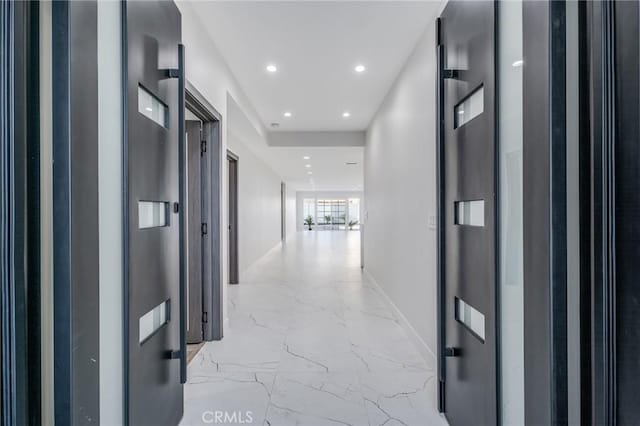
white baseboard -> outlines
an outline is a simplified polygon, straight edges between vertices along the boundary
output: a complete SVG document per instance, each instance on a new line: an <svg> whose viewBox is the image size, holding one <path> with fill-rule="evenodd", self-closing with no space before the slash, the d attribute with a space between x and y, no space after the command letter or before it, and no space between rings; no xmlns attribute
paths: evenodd
<svg viewBox="0 0 640 426"><path fill-rule="evenodd" d="M280 241L270 248L242 270L239 271L239 278L241 282L244 274L252 268L258 265L265 260L265 258L273 252L277 250L281 250L283 247L283 243L284 242Z"/></svg>
<svg viewBox="0 0 640 426"><path fill-rule="evenodd" d="M399 309L376 280L366 268L363 269L365 275L381 295L390 308L399 320L402 327L405 331L412 342L416 347L418 351L428 364L429 365L435 365L436 357L433 351L421 337L410 323L405 316Z"/></svg>

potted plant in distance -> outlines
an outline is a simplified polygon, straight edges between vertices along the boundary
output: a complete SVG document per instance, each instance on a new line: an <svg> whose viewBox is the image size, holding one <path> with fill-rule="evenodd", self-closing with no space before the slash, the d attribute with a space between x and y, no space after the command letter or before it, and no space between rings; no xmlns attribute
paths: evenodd
<svg viewBox="0 0 640 426"><path fill-rule="evenodd" d="M314 225L313 217L310 215L304 220L304 224L308 226L308 230L312 230L312 225Z"/></svg>
<svg viewBox="0 0 640 426"><path fill-rule="evenodd" d="M349 225L349 230L353 230L353 227L358 224L358 220L351 220L350 222L349 220L348 227Z"/></svg>
<svg viewBox="0 0 640 426"><path fill-rule="evenodd" d="M331 217L330 215L326 215L325 217L324 215L325 224L331 224Z"/></svg>

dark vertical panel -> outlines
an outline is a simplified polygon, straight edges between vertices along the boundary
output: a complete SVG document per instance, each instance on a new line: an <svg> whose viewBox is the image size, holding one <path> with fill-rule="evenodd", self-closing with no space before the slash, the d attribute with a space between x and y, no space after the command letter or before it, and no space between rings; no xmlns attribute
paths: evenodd
<svg viewBox="0 0 640 426"><path fill-rule="evenodd" d="M10 217L11 195L10 184L11 180L10 169L10 145L12 129L11 112L13 95L12 72L12 52L11 48L12 32L12 23L11 14L13 5L9 2L1 2L0 7L0 50L5 53L0 56L0 224L0 394L0 424L4 426L13 423L15 407L14 377L11 373L13 360L13 337L12 326L13 306L11 298L11 258L12 248L10 238L12 234Z"/></svg>
<svg viewBox="0 0 640 426"><path fill-rule="evenodd" d="M71 206L72 226L71 233L72 313L73 338L72 343L73 375L73 419L76 424L99 423L99 244L98 225L98 111L97 27L97 3L93 1L71 2L69 18L71 26L70 40L71 52L70 60L71 66L71 106Z"/></svg>
<svg viewBox="0 0 640 426"><path fill-rule="evenodd" d="M566 301L566 181L565 40L566 36L564 3L526 1L523 6L524 87L523 191L524 213L524 289L525 309L524 313L525 347L525 421L529 424L565 424L567 420L567 386Z"/></svg>
<svg viewBox="0 0 640 426"><path fill-rule="evenodd" d="M437 17L436 26L437 54L437 80L436 84L437 96L437 115L436 119L437 125L437 172L436 176L438 192L437 197L437 237L438 241L437 250L437 314L438 324L437 329L438 337L437 347L438 393L438 410L443 413L446 407L445 394L446 365L445 350L445 294L445 240L444 236L445 204L444 190L445 186L444 163L444 80L443 71L445 67L444 47L441 40L441 19Z"/></svg>
<svg viewBox="0 0 640 426"><path fill-rule="evenodd" d="M56 2L52 3L53 25L53 179L54 197L53 201L54 247L54 362L55 412L56 424L99 424L99 339L98 210L97 57L97 6L95 1L87 2Z"/></svg>
<svg viewBox="0 0 640 426"><path fill-rule="evenodd" d="M30 2L24 7L28 10L25 22L27 40L25 41L26 65L24 74L26 78L26 102L25 109L27 117L26 176L26 212L27 244L26 258L27 276L26 308L27 318L28 394L29 417L28 421L30 425L41 425L41 277L40 196L40 114L39 89L40 82L39 65L39 43L40 33L39 6L38 2Z"/></svg>
<svg viewBox="0 0 640 426"><path fill-rule="evenodd" d="M203 339L203 258L202 247L205 240L208 236L208 230L204 233L204 225L206 221L202 214L202 198L201 159L204 154L201 149L201 121L190 120L185 123L186 131L186 172L188 184L186 201L187 209L187 225L186 229L188 257L187 255L188 293L189 297L187 343L201 343Z"/></svg>
<svg viewBox="0 0 640 426"><path fill-rule="evenodd" d="M639 2L614 2L613 30L614 70L613 93L615 97L614 112L612 120L615 126L615 136L612 153L615 166L613 171L614 195L614 214L612 230L615 246L613 260L614 264L613 307L610 319L614 336L612 356L616 366L610 371L614 374L613 397L616 404L615 422L622 425L637 423L640 416L640 394L637 383L637 375L640 370L640 288L638 282L640 275L640 187L640 114L639 17Z"/></svg>
<svg viewBox="0 0 640 426"><path fill-rule="evenodd" d="M208 218L211 237L208 247L209 253L206 258L211 260L209 282L211 293L205 296L207 303L208 321L205 325L205 340L221 340L223 336L222 269L221 265L222 251L221 242L222 238L221 221L222 209L220 203L222 188L222 182L221 167L223 159L220 135L220 120L205 122L204 133L208 148L207 152L208 178L206 183L207 193L210 198L207 204L209 208Z"/></svg>
<svg viewBox="0 0 640 426"><path fill-rule="evenodd" d="M591 101L590 105L591 167L591 196L592 208L591 226L591 272L590 277L592 281L591 308L591 359L592 367L591 388L592 420L593 424L613 424L615 417L614 408L615 394L614 381L613 336L615 335L612 322L613 294L615 278L612 260L615 256L611 238L613 226L612 215L615 204L612 189L613 166L612 151L615 140L613 121L614 114L613 93L613 2L589 2L587 27L589 38Z"/></svg>
<svg viewBox="0 0 640 426"><path fill-rule="evenodd" d="M2 85L0 106L1 142L0 148L1 216L1 271L0 292L1 310L0 333L2 337L1 358L1 399L0 422L7 425L20 424L37 424L40 419L40 365L39 346L40 342L39 255L39 180L38 60L39 56L38 4L25 2L5 2L0 6L1 32L0 80Z"/></svg>
<svg viewBox="0 0 640 426"><path fill-rule="evenodd" d="M567 184L566 116L566 3L561 1L551 1L550 6L550 103L550 151L551 207L550 211L551 221L551 241L550 252L551 274L551 373L552 423L557 424L567 424L568 416L567 317Z"/></svg>
<svg viewBox="0 0 640 426"><path fill-rule="evenodd" d="M124 363L125 385L125 424L178 424L183 412L183 382L186 378L185 334L186 330L186 303L184 281L183 215L184 201L184 48L180 45L181 23L179 10L173 2L160 1L128 2L123 4L123 29L124 139L125 172L123 189L125 200L124 223L126 228L124 241L125 265L124 289L125 293ZM172 204L168 226L140 230L138 204L139 200L154 200ZM138 111L138 93L140 85L167 105L166 126L158 124ZM168 321L140 344L141 327L140 318L158 305L168 301Z"/></svg>
<svg viewBox="0 0 640 426"><path fill-rule="evenodd" d="M55 242L53 253L54 307L54 396L55 422L61 424L71 424L72 377L71 338L71 275L70 230L71 226L70 191L70 113L69 109L70 99L69 87L70 83L69 68L69 4L65 2L52 2L52 137L53 143L52 152L53 166L52 170L53 186L53 238Z"/></svg>
<svg viewBox="0 0 640 426"><path fill-rule="evenodd" d="M228 200L229 246L229 284L239 284L239 278L238 242L238 157L228 152L227 158L228 160L228 171L229 175L228 180L229 183Z"/></svg>
<svg viewBox="0 0 640 426"><path fill-rule="evenodd" d="M590 349L591 345L591 263L591 169L590 132L589 106L590 96L590 63L588 27L588 2L578 2L579 60L579 88L578 92L579 100L579 192L579 224L580 290L580 372L581 393L580 398L580 419L583 424L591 424L591 353Z"/></svg>
<svg viewBox="0 0 640 426"><path fill-rule="evenodd" d="M498 330L496 296L496 204L497 200L495 110L495 23L496 3L491 1L449 2L440 17L439 46L439 106L441 110L438 117L442 160L439 176L443 191L441 222L445 251L441 258L444 268L444 285L439 296L442 303L440 314L444 321L444 336L445 342L444 401L447 420L453 425L482 424L494 424L498 423L497 374L497 334ZM455 223L455 203L462 200L484 200L484 227L461 226ZM454 301L460 298L484 314L485 332L480 340L458 321ZM457 125L456 106L480 87L484 88L484 112L463 125Z"/></svg>
<svg viewBox="0 0 640 426"><path fill-rule="evenodd" d="M40 265L39 156L39 8L37 3L23 2L5 2L2 6L2 144L3 214L2 239L3 245L2 258L3 266L1 296L2 304L2 367L3 413L0 417L9 424L38 424L40 420Z"/></svg>

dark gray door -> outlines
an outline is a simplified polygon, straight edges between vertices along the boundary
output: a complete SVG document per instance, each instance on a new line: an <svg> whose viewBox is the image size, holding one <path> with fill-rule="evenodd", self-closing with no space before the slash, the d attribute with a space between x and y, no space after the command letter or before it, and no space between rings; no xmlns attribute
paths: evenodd
<svg viewBox="0 0 640 426"><path fill-rule="evenodd" d="M228 203L229 243L229 284L239 284L238 247L238 158L229 152L228 157L229 188L228 197L229 201Z"/></svg>
<svg viewBox="0 0 640 426"><path fill-rule="evenodd" d="M496 368L496 212L494 72L494 3L486 1L470 2L453 0L446 7L440 19L439 42L441 73L441 118L442 198L441 217L443 244L444 289L441 300L444 324L444 402L445 414L452 425L493 425L497 423Z"/></svg>
<svg viewBox="0 0 640 426"><path fill-rule="evenodd" d="M185 122L186 138L186 173L187 179L186 186L187 190L186 223L186 244L187 274L188 314L187 343L200 343L203 339L203 258L202 253L203 237L208 231L202 217L202 165L201 158L203 153L201 121L189 120Z"/></svg>
<svg viewBox="0 0 640 426"><path fill-rule="evenodd" d="M181 264L179 203L180 191L180 149L183 114L180 110L180 91L183 81L174 77L180 74L181 15L173 2L157 1L123 3L126 48L124 52L126 78L126 140L125 145L126 165L126 209L125 270L127 274L125 298L127 316L125 325L126 419L130 425L175 425L180 421L183 411L183 391L181 381L181 358L182 338Z"/></svg>

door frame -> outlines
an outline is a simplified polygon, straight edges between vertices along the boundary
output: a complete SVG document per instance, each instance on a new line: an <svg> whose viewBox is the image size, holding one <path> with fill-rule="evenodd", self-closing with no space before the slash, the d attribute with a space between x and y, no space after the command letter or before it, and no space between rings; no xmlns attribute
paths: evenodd
<svg viewBox="0 0 640 426"><path fill-rule="evenodd" d="M203 322L203 337L205 341L219 340L223 339L223 321L222 254L221 244L222 238L222 174L224 157L222 149L221 136L222 116L206 99L197 89L194 85L187 80L185 94L185 106L201 120L203 124L202 134L205 144L203 155L205 161L203 185L203 203L207 203L202 216L203 222L207 224L207 234L209 238L203 241L202 257L203 261L203 313L206 313Z"/></svg>
<svg viewBox="0 0 640 426"><path fill-rule="evenodd" d="M97 1L80 2L52 2L52 46L52 163L53 253L54 413L56 424L82 423L89 416L96 423L100 421L100 400L99 253L98 155L99 151L98 114Z"/></svg>
<svg viewBox="0 0 640 426"><path fill-rule="evenodd" d="M287 236L286 233L286 183L281 181L281 240L282 242L286 241Z"/></svg>
<svg viewBox="0 0 640 426"><path fill-rule="evenodd" d="M625 39L624 30L638 32L637 3L599 2L581 2L581 39L580 54L582 64L580 78L584 98L580 99L580 124L585 136L581 138L580 166L581 184L580 192L581 214L580 235L581 257L581 352L588 361L581 365L582 378L581 413L583 423L600 424L628 423L628 412L623 411L635 402L628 399L629 391L625 392L624 376L628 375L629 361L624 359L626 354L637 352L628 345L636 336L621 333L621 329L633 329L637 322L637 316L629 316L630 306L620 302L629 298L629 276L619 271L629 263L630 242L625 236L632 235L633 227L626 216L637 207L629 202L629 193L637 193L638 185L635 176L638 169L633 143L637 139L638 129L636 121L638 112L637 98L631 105L625 103L625 93L638 88L630 84L638 69L638 43ZM631 158L636 162L624 162L621 158ZM632 11L621 9L624 7L636 7ZM635 324L623 324L631 319L635 320ZM627 266L626 272L634 271Z"/></svg>
<svg viewBox="0 0 640 426"><path fill-rule="evenodd" d="M566 68L566 5L562 2L525 2L523 4L523 52L527 62L523 71L523 180L524 302L524 337L525 421L529 424L567 424L568 418L567 273L567 205Z"/></svg>
<svg viewBox="0 0 640 426"><path fill-rule="evenodd" d="M40 47L40 5L36 2L5 2L0 5L0 44L4 53L0 59L0 72L3 89L0 93L0 249L2 255L0 259L0 380L0 425L41 423L41 349L40 200Z"/></svg>
<svg viewBox="0 0 640 426"><path fill-rule="evenodd" d="M234 163L233 171L229 170L229 177L233 172L233 182L229 178L228 185L229 216L233 217L233 222L235 226L235 232L228 235L229 241L228 247L229 247L228 259L229 271L229 284L239 284L239 239L238 212L239 198L239 156L234 153L230 150L227 150L227 156L228 166ZM231 225L230 223L227 230L231 231Z"/></svg>

